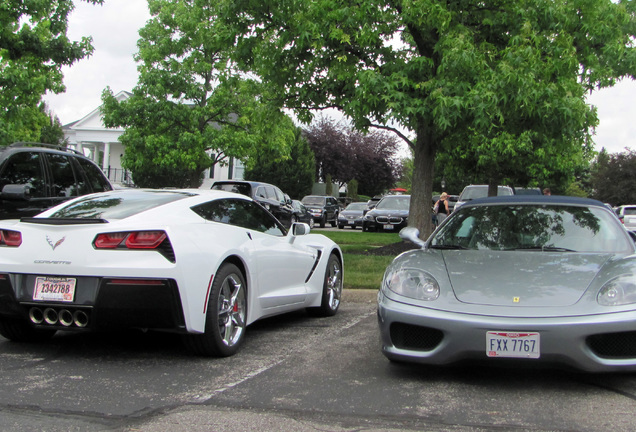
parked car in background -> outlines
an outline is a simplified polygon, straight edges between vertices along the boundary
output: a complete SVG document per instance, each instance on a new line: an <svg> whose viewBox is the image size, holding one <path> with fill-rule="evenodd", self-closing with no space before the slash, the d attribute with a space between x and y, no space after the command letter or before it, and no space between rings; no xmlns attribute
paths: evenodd
<svg viewBox="0 0 636 432"><path fill-rule="evenodd" d="M619 219L623 224L627 230L632 231L636 231L636 205L624 205L615 208L614 210L616 214Z"/></svg>
<svg viewBox="0 0 636 432"><path fill-rule="evenodd" d="M0 148L0 220L33 216L53 206L75 197L92 193L113 190L112 186L99 167L92 161L78 152L63 147L39 143L16 143Z"/></svg>
<svg viewBox="0 0 636 432"><path fill-rule="evenodd" d="M181 333L185 345L195 354L206 356L231 356L240 348L248 325L261 318L303 309L318 316L334 316L339 309L344 272L341 249L324 235L310 234L307 224L295 224L288 232L272 214L246 196L217 190L169 190L127 189L94 194L64 203L32 218L0 221L0 294L0 335L14 341L37 342L50 338L58 331L80 332L135 328L153 329Z"/></svg>
<svg viewBox="0 0 636 432"><path fill-rule="evenodd" d="M293 211L291 199L276 186L268 183L252 181L226 180L228 181L217 181L212 184L211 189L216 190L222 190L241 194L249 197L253 199L274 215L286 228L291 228Z"/></svg>
<svg viewBox="0 0 636 432"><path fill-rule="evenodd" d="M459 197L457 202L454 208L456 210L464 204L469 201L480 198L484 198L488 196L488 185L467 185L463 190ZM512 188L508 186L498 186L498 191L497 196L510 196L515 194Z"/></svg>
<svg viewBox="0 0 636 432"><path fill-rule="evenodd" d="M350 204L343 210L339 213L338 218L338 228L342 229L347 226L348 226L354 229L358 227L362 227L363 216L366 211L367 207L367 202L356 202Z"/></svg>
<svg viewBox="0 0 636 432"><path fill-rule="evenodd" d="M410 195L387 195L382 198L374 208L365 214L363 220L362 231L378 231L397 232L407 226L407 222L410 204Z"/></svg>
<svg viewBox="0 0 636 432"><path fill-rule="evenodd" d="M313 216L315 223L319 224L321 228L324 228L329 221L332 227L336 227L340 207L336 198L332 196L309 195L304 197L303 197L301 201Z"/></svg>
<svg viewBox="0 0 636 432"><path fill-rule="evenodd" d="M635 234L628 233L608 208L600 202L583 198L527 195L495 197L470 201L452 214L426 242L421 240L417 228L406 228L400 236L422 247L397 256L386 270L378 298L378 318L383 354L391 360L438 365L467 361L487 362L489 366L500 365L530 367L534 364L557 364L593 372L636 371L636 279L636 259Z"/></svg>
<svg viewBox="0 0 636 432"><path fill-rule="evenodd" d="M540 188L531 188L515 187L514 190L514 194L517 195L543 195L543 193Z"/></svg>
<svg viewBox="0 0 636 432"><path fill-rule="evenodd" d="M367 201L367 210L369 210L373 209L382 198L382 195L376 195Z"/></svg>
<svg viewBox="0 0 636 432"><path fill-rule="evenodd" d="M293 214L292 218L293 222L299 222L308 224L312 229L314 226L314 220L312 215L302 202L298 200L292 200L292 206Z"/></svg>

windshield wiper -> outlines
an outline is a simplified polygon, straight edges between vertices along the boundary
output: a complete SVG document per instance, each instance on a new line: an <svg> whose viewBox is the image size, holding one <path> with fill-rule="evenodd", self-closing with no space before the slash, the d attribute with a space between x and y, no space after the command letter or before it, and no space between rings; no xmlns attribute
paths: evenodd
<svg viewBox="0 0 636 432"><path fill-rule="evenodd" d="M509 251L512 250L524 250L537 251L560 252L575 252L574 250L566 248L561 247L547 246L521 246L517 247L505 249Z"/></svg>
<svg viewBox="0 0 636 432"><path fill-rule="evenodd" d="M463 246L457 245L431 245L430 248L433 249L452 250L465 250L469 248L467 248Z"/></svg>

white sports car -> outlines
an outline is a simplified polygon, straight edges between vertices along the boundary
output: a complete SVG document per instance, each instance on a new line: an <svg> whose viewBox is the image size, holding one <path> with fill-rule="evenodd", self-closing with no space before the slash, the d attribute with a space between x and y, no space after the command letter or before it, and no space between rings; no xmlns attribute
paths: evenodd
<svg viewBox="0 0 636 432"><path fill-rule="evenodd" d="M289 232L267 211L248 197L223 191L199 190L149 190L131 189L113 191L81 197L55 207L35 217L0 221L0 335L14 341L37 341L51 337L58 330L77 331L122 328L155 329L182 333L187 347L199 355L230 356L238 350L244 338L246 326L258 319L304 308L315 315L332 316L339 310L344 270L342 252L336 244L323 235L311 234L307 224L294 224Z"/></svg>

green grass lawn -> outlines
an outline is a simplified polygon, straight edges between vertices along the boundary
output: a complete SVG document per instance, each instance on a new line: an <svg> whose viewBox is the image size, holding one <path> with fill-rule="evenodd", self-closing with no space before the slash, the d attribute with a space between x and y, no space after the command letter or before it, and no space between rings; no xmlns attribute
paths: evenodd
<svg viewBox="0 0 636 432"><path fill-rule="evenodd" d="M344 254L344 266L345 270L344 285L345 289L379 289L384 272L389 263L393 260L394 256L384 256L362 255L358 253L366 251L379 247L401 241L397 233L383 233L355 232L348 230L341 231L321 231L320 233L330 238L340 246Z"/></svg>

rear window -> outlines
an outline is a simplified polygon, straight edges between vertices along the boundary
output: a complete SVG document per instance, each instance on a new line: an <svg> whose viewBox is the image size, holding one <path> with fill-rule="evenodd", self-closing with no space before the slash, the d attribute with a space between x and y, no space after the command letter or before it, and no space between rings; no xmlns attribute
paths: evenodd
<svg viewBox="0 0 636 432"><path fill-rule="evenodd" d="M251 185L247 183L214 183L211 189L216 190L222 190L227 192L231 192L241 194L252 198L251 191Z"/></svg>
<svg viewBox="0 0 636 432"><path fill-rule="evenodd" d="M636 215L636 207L627 207L625 208L624 209L624 215Z"/></svg>
<svg viewBox="0 0 636 432"><path fill-rule="evenodd" d="M194 195L189 193L170 191L124 190L95 195L91 195L68 204L47 217L52 218L102 219L108 220L115 219L123 219L153 208L183 199Z"/></svg>
<svg viewBox="0 0 636 432"><path fill-rule="evenodd" d="M302 203L306 205L324 205L325 203L326 198L325 197L315 196L307 196L302 199Z"/></svg>

